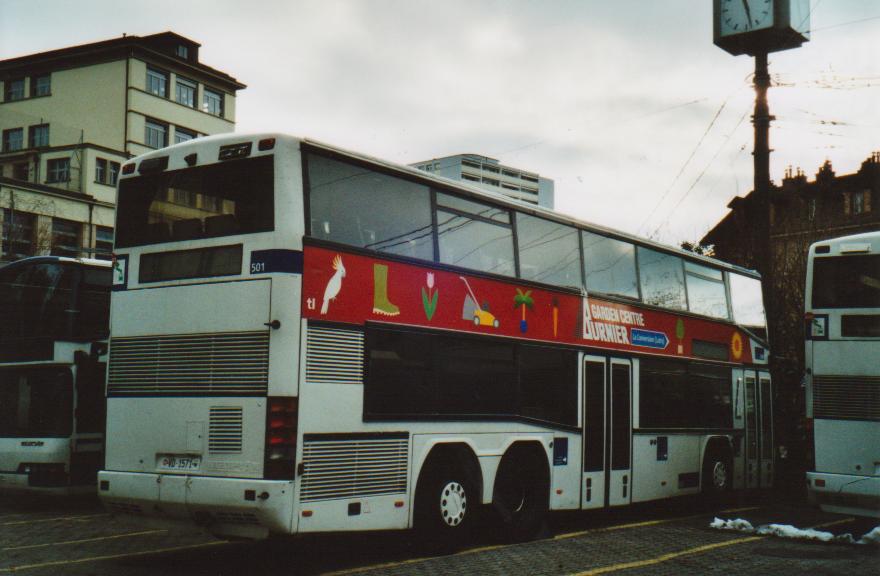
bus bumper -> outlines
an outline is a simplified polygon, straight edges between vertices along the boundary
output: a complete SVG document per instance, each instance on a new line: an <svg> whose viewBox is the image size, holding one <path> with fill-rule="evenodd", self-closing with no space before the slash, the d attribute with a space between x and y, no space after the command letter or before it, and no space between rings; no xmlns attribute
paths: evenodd
<svg viewBox="0 0 880 576"><path fill-rule="evenodd" d="M293 530L293 482L177 475L100 471L98 478L98 494L110 512L156 521L174 523L185 522L197 525L218 536L260 539L272 533L290 534Z"/></svg>
<svg viewBox="0 0 880 576"><path fill-rule="evenodd" d="M825 511L837 513L880 518L880 476L863 476L814 472L807 472L808 493L810 502L818 505Z"/></svg>

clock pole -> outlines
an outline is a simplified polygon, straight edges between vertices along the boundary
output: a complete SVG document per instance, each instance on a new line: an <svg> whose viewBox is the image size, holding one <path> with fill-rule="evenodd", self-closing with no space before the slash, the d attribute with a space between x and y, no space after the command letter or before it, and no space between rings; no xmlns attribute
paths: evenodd
<svg viewBox="0 0 880 576"><path fill-rule="evenodd" d="M754 86L756 95L753 119L754 131L754 190L760 195L769 197L770 183L770 175L769 158L770 154L769 141L769 132L770 122L774 119L769 113L769 108L767 100L767 92L770 85L770 77L768 71L768 52L755 53L755 67Z"/></svg>
<svg viewBox="0 0 880 576"><path fill-rule="evenodd" d="M754 191L758 205L757 215L758 233L753 246L756 268L762 273L765 314L769 317L773 317L773 306L772 295L773 277L770 235L772 227L771 222L771 191L769 133L770 123L773 118L769 112L767 93L770 86L770 77L768 71L768 51L755 52L755 67L754 86L756 95L753 119L754 135L753 165L754 169Z"/></svg>

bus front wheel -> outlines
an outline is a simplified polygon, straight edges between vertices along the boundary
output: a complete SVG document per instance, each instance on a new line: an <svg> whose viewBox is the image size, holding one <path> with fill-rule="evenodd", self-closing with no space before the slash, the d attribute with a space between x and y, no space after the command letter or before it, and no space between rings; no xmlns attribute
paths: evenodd
<svg viewBox="0 0 880 576"><path fill-rule="evenodd" d="M471 530L479 505L479 496L474 482L462 471L462 467L447 463L437 462L422 472L416 494L415 511L415 529L429 538L433 544L446 546L461 544Z"/></svg>

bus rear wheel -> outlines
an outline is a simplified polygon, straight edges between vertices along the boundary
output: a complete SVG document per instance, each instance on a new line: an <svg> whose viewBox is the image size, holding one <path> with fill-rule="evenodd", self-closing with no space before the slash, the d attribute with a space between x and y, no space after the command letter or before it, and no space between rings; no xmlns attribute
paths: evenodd
<svg viewBox="0 0 880 576"><path fill-rule="evenodd" d="M515 541L529 540L539 537L545 526L546 515L549 509L549 473L543 451L539 452L528 447L514 449L504 456L498 470L496 478L493 499L493 504L508 538Z"/></svg>
<svg viewBox="0 0 880 576"><path fill-rule="evenodd" d="M720 497L731 489L732 477L732 470L731 461L728 455L724 451L715 449L705 455L702 473L702 490L705 495L709 497Z"/></svg>

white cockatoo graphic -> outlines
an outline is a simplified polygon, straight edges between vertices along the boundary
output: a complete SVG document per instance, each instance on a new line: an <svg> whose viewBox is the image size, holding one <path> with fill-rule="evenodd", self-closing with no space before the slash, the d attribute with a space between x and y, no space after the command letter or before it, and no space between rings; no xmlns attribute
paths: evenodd
<svg viewBox="0 0 880 576"><path fill-rule="evenodd" d="M320 311L322 315L326 314L328 310L330 300L334 299L340 291L342 286L342 280L345 276L346 270L344 266L340 255L337 254L333 259L332 268L336 271L328 282L324 292L322 306Z"/></svg>

